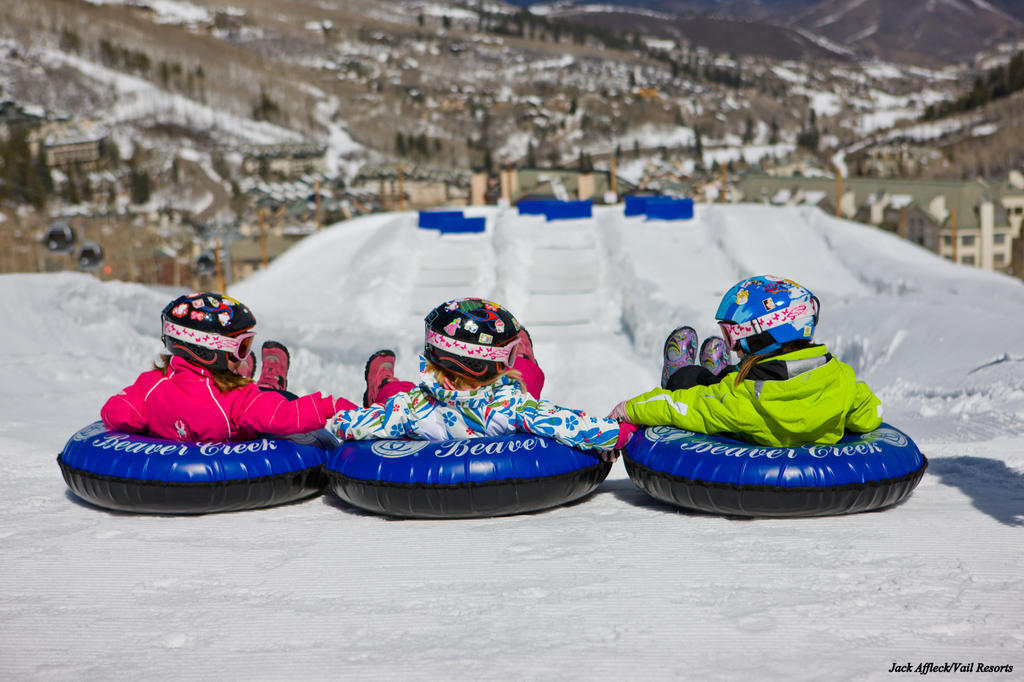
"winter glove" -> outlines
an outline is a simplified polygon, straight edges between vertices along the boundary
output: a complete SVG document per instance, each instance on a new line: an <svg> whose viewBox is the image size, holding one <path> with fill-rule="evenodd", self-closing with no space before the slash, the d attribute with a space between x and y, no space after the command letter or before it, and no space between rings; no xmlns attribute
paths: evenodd
<svg viewBox="0 0 1024 682"><path fill-rule="evenodd" d="M625 409L626 401L622 401L615 406L608 416L608 418L615 419L623 423L631 423L630 419L627 414Z"/></svg>
<svg viewBox="0 0 1024 682"><path fill-rule="evenodd" d="M343 397L332 398L333 402L331 409L332 409L330 416L332 417L339 412L348 410L359 409L359 407L354 403Z"/></svg>
<svg viewBox="0 0 1024 682"><path fill-rule="evenodd" d="M625 447L625 446L638 429L638 427L628 422L622 422L619 426L619 435L614 448L616 450L620 450Z"/></svg>

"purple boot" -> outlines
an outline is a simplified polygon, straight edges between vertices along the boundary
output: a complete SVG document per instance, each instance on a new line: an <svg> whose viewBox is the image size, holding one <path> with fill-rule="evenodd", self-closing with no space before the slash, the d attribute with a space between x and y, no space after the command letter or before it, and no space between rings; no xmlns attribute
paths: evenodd
<svg viewBox="0 0 1024 682"><path fill-rule="evenodd" d="M275 341L267 341L262 345L261 354L261 368L258 387L282 391L287 390L287 377L290 361L290 353L284 345Z"/></svg>
<svg viewBox="0 0 1024 682"><path fill-rule="evenodd" d="M704 340L701 346L699 354L700 362L701 366L717 376L730 364L730 354L723 338L716 336L710 336Z"/></svg>
<svg viewBox="0 0 1024 682"><path fill-rule="evenodd" d="M662 389L666 387L669 377L676 371L682 367L695 364L697 357L697 335L694 329L688 326L682 326L672 331L665 341L663 353L663 368L661 380Z"/></svg>
<svg viewBox="0 0 1024 682"><path fill-rule="evenodd" d="M383 386L394 379L395 352L391 350L379 350L372 354L365 365L364 376L366 383L366 389L363 396L363 404L366 408L377 402L377 395Z"/></svg>

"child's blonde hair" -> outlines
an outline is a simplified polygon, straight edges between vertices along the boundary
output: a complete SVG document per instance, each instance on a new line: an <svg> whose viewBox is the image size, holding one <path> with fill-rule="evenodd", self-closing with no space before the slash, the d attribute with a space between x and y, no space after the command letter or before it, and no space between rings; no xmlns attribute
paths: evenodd
<svg viewBox="0 0 1024 682"><path fill-rule="evenodd" d="M749 373L756 364L761 361L776 356L796 351L814 345L812 342L805 340L797 340L784 343L779 349L773 352L765 354L748 354L744 356L738 368L736 376L734 381L734 385L739 386L746 378Z"/></svg>
<svg viewBox="0 0 1024 682"><path fill-rule="evenodd" d="M250 384L254 383L252 379L247 378L229 370L222 372L210 372L211 378L221 393L226 393L243 387ZM159 360L154 362L153 367L166 376L172 355L166 354L161 354Z"/></svg>
<svg viewBox="0 0 1024 682"><path fill-rule="evenodd" d="M520 390L525 390L525 384L521 374L518 370L506 368L494 374L478 378L468 376L428 362L425 366L425 370L434 376L442 385L453 390L470 390L493 384L505 375L519 384Z"/></svg>

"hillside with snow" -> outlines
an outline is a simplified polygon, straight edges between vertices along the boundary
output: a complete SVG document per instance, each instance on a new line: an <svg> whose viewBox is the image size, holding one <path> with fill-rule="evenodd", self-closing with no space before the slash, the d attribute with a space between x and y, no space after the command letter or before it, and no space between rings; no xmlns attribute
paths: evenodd
<svg viewBox="0 0 1024 682"><path fill-rule="evenodd" d="M255 311L260 339L277 338L292 348L291 388L360 398L365 357L382 346L398 350L398 375L413 376L425 312L448 297L475 295L503 302L530 329L551 401L600 413L657 383L663 338L676 324L691 322L702 336L715 331L714 312L724 291L742 277L769 272L797 280L819 295L823 308L816 338L856 370L883 400L886 420L911 434L931 462L921 485L904 504L875 513L808 519L743 520L688 512L654 502L633 485L620 462L593 495L576 504L530 515L459 521L397 521L364 513L326 496L279 508L188 518L111 513L89 506L68 493L54 458L71 434L96 418L105 399L133 380L159 353L159 309L178 292L72 274L0 276L0 311L9 322L0 338L0 462L0 675L6 679L736 679L889 679L893 663L973 662L1024 667L1024 287L1016 280L947 262L887 233L827 216L815 209L708 205L687 223L624 218L621 206L597 209L593 219L553 222L493 207L467 210L486 217L486 234L443 236L416 228L415 213L379 214L341 223L305 239L265 270L229 289Z"/></svg>

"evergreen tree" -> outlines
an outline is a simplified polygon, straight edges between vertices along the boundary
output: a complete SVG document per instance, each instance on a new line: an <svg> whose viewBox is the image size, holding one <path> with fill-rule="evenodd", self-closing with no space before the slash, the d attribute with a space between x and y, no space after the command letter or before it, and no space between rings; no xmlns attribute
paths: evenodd
<svg viewBox="0 0 1024 682"><path fill-rule="evenodd" d="M76 174L69 171L66 177L66 181L64 187L63 197L66 202L73 205L80 203L81 199L78 189L76 179Z"/></svg>
<svg viewBox="0 0 1024 682"><path fill-rule="evenodd" d="M253 109L253 119L260 121L268 121L277 117L280 112L279 106L271 99L261 85L259 98Z"/></svg>
<svg viewBox="0 0 1024 682"><path fill-rule="evenodd" d="M94 199L94 194L91 180L88 173L84 172L80 174L79 188L81 199L86 202L90 202Z"/></svg>
<svg viewBox="0 0 1024 682"><path fill-rule="evenodd" d="M40 209L45 205L48 193L53 189L43 151L34 160L30 152L27 130L22 126L12 126L9 132L7 141L3 146L0 161L0 178L5 186L5 195L19 203L28 203Z"/></svg>
<svg viewBox="0 0 1024 682"><path fill-rule="evenodd" d="M537 168L537 161L533 144L531 139L528 143L525 162L526 166L530 168Z"/></svg>
<svg viewBox="0 0 1024 682"><path fill-rule="evenodd" d="M754 140L754 123L752 117L748 115L745 121L744 131L742 137L742 141L746 144L748 144Z"/></svg>
<svg viewBox="0 0 1024 682"><path fill-rule="evenodd" d="M130 174L131 192L131 202L135 204L144 204L149 201L151 194L151 184L150 177L147 171L133 168Z"/></svg>
<svg viewBox="0 0 1024 682"><path fill-rule="evenodd" d="M46 156L45 151L41 144L33 163L33 171L39 188L43 195L48 195L53 191L54 187L50 170L46 162Z"/></svg>
<svg viewBox="0 0 1024 682"><path fill-rule="evenodd" d="M816 115L814 109L811 109L807 127L803 129L797 138L797 142L798 146L805 148L811 151L817 151L819 143L820 135L816 125Z"/></svg>

